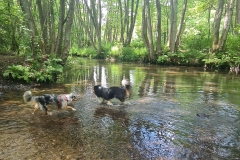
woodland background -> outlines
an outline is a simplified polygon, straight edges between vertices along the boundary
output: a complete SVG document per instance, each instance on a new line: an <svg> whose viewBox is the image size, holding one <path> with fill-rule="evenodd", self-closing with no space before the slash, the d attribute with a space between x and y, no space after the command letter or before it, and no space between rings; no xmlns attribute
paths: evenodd
<svg viewBox="0 0 240 160"><path fill-rule="evenodd" d="M74 56L106 59L112 61L118 60L125 61L135 61L145 63L152 63L162 65L177 65L200 66L217 69L225 68L238 73L240 61L239 53L240 49L240 0L141 0L30 0L0 0L0 55L10 55L22 59L21 63L9 65L3 73L5 77L29 82L33 81L44 82L48 81L52 82L56 80L57 74L61 73L63 69Z"/></svg>

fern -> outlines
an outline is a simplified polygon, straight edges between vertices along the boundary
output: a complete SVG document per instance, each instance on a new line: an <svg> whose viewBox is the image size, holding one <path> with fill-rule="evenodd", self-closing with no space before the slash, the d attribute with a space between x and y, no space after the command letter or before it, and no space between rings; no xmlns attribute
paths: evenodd
<svg viewBox="0 0 240 160"><path fill-rule="evenodd" d="M33 81L40 82L54 82L55 79L56 81L56 75L61 74L63 71L63 66L59 63L63 61L62 60L58 58L57 59L55 54L51 54L49 57L49 59L47 59L43 62L40 62L44 59L43 58L29 59L27 61L28 64L24 65L26 66L20 65L16 65L8 66L7 70L3 73L3 76L6 77L18 80L22 80L28 83Z"/></svg>

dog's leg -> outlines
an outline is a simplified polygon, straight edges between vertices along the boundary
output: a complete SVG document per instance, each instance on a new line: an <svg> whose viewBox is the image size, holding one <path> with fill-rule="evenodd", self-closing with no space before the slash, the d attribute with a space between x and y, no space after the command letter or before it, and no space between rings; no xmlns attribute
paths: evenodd
<svg viewBox="0 0 240 160"><path fill-rule="evenodd" d="M99 104L104 104L105 99L103 98L102 97L102 102Z"/></svg>
<svg viewBox="0 0 240 160"><path fill-rule="evenodd" d="M35 113L39 108L39 104L37 102L34 106L35 109L34 110L32 113L32 114L36 114Z"/></svg>
<svg viewBox="0 0 240 160"><path fill-rule="evenodd" d="M109 100L108 99L107 105L112 106L113 106L112 102Z"/></svg>
<svg viewBox="0 0 240 160"><path fill-rule="evenodd" d="M44 106L45 111L45 115L48 115L48 110L46 106Z"/></svg>
<svg viewBox="0 0 240 160"><path fill-rule="evenodd" d="M76 109L71 106L67 106L68 109L71 109L75 111Z"/></svg>
<svg viewBox="0 0 240 160"><path fill-rule="evenodd" d="M48 109L45 103L43 106L43 108L45 111L45 115L48 115Z"/></svg>

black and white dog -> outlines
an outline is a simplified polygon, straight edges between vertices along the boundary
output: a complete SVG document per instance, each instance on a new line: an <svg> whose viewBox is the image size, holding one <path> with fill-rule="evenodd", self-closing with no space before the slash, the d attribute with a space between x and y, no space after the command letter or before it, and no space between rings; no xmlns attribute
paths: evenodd
<svg viewBox="0 0 240 160"><path fill-rule="evenodd" d="M102 104L105 100L109 101L106 103L109 105L113 105L111 101L111 99L116 98L120 100L122 105L124 104L126 98L129 97L131 86L129 80L125 79L123 79L122 82L122 86L120 87L115 86L113 87L107 88L100 85L98 85L94 86L94 92L97 97L102 98Z"/></svg>
<svg viewBox="0 0 240 160"><path fill-rule="evenodd" d="M71 106L69 105L72 105L72 102L77 100L76 96L72 93L68 94L62 94L58 95L54 94L45 94L41 96L33 96L31 91L25 91L23 97L24 102L30 105L34 106L34 110L32 114L34 114L40 107L40 109L45 111L45 114L48 114L48 110L47 105L51 104L55 106L57 106L58 109L65 109L69 108L73 110L77 110Z"/></svg>

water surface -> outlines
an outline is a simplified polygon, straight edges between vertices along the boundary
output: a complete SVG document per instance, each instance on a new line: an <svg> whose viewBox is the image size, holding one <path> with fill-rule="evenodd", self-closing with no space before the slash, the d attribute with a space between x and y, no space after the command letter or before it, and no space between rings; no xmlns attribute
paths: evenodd
<svg viewBox="0 0 240 160"><path fill-rule="evenodd" d="M167 67L145 64L123 63L118 62L112 63L101 60L92 60L82 59L81 63L74 60L71 64L59 78L58 84L28 86L20 85L14 89L1 85L0 90L0 133L0 159L115 159L119 160L160 159L239 159L240 155L240 100L239 96L240 88L240 76L226 73L207 72L202 68L180 67ZM57 112L56 108L50 106L52 116L45 116L42 111L37 111L35 115L31 114L33 107L24 104L22 98L23 92L30 89L35 96L47 93L59 94L73 92L80 97L73 105L78 111L63 111ZM107 86L120 86L123 77L128 78L132 85L132 92L125 105L121 106L117 99L113 99L114 106L108 106L100 101L93 93L93 85L100 84Z"/></svg>

